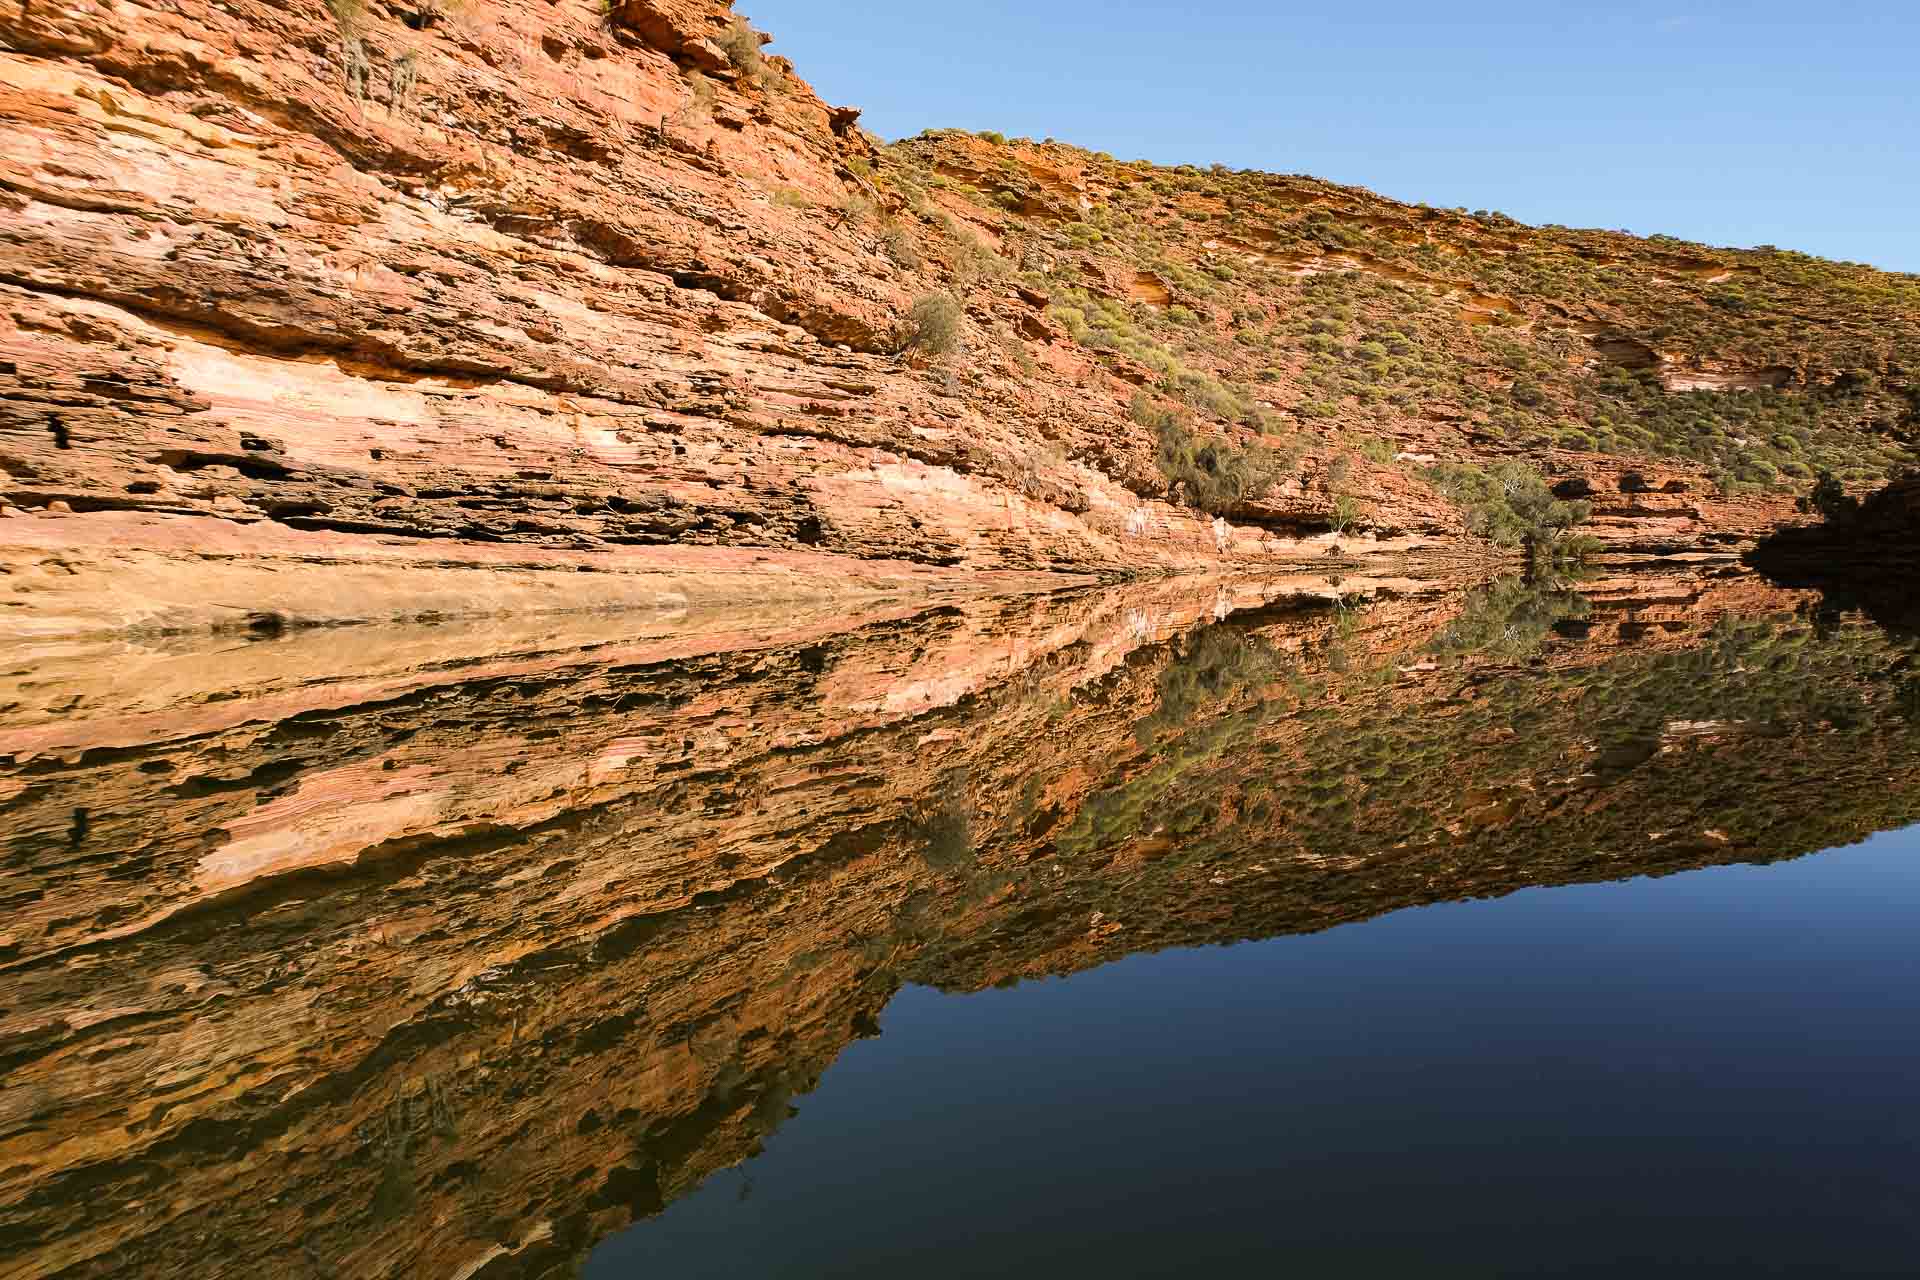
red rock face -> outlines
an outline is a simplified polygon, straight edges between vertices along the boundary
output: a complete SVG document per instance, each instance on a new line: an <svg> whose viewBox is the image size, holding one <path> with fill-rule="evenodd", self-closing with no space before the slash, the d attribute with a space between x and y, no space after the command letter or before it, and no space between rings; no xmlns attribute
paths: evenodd
<svg viewBox="0 0 1920 1280"><path fill-rule="evenodd" d="M1400 423L1400 465L1349 457L1366 518L1335 537L1330 477L1340 440L1305 438L1300 465L1220 519L1183 505L1127 404L1155 370L1076 343L994 247L1154 308L1195 297L1162 271L1032 245L1112 196L1080 152L953 143L936 157L960 182L987 181L1011 162L1026 204L1003 219L954 189L909 213L852 108L828 107L717 0L632 0L608 8L514 0L385 0L123 8L66 0L0 12L0 563L8 582L0 638L139 628L169 630L967 590L1431 550L1454 544L1461 523L1414 471L1462 448L1451 428ZM1693 499L1600 531L1627 543L1750 534L1778 512ZM962 300L957 355L900 350L912 301L942 291Z"/></svg>
<svg viewBox="0 0 1920 1280"><path fill-rule="evenodd" d="M1056 378L1015 390L989 364L927 372L892 355L898 315L929 282L888 262L870 232L835 222L870 144L774 58L749 77L718 52L732 17L720 3L628 3L603 20L587 5L495 3L347 8L337 20L321 4L116 11L90 5L29 6L0 16L0 112L10 124L0 168L0 369L10 633L220 625L258 614L310 621L636 605L704 598L924 589L936 574L977 589L981 574L1105 574L1276 557L1262 530L1216 532L1209 517L1152 502L1050 443L1067 419L1082 433L1115 410Z"/></svg>

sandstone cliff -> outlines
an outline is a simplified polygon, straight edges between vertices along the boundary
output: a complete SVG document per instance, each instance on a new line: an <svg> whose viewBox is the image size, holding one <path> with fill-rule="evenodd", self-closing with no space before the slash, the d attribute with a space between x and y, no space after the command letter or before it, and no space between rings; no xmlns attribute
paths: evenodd
<svg viewBox="0 0 1920 1280"><path fill-rule="evenodd" d="M1320 182L1123 165L1062 146L945 135L879 148L849 108L828 106L720 0L304 0L140 5L32 0L0 11L0 565L9 580L0 636L195 628L969 590L1460 546L1461 518L1422 477L1427 465L1521 457L1597 493L1596 529L1620 548L1671 551L1745 540L1787 512L1800 456L1870 472L1902 456L1911 432L1913 281L1780 254L1722 252L1412 208ZM951 332L908 345L915 302L952 297Z"/></svg>

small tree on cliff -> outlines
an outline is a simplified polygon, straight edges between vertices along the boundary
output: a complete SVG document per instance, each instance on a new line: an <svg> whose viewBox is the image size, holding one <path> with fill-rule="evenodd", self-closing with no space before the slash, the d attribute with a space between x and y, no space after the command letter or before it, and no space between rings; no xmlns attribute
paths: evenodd
<svg viewBox="0 0 1920 1280"><path fill-rule="evenodd" d="M1817 514L1828 524L1846 524L1858 517L1861 505L1858 499L1847 494L1843 485L1831 471L1821 470L1809 495L1798 500L1796 506L1802 513Z"/></svg>
<svg viewBox="0 0 1920 1280"><path fill-rule="evenodd" d="M1522 548L1535 568L1584 559L1598 551L1598 541L1574 531L1592 515L1590 502L1558 499L1541 474L1526 463L1508 460L1485 469L1463 464L1443 464L1424 473L1427 479L1461 510L1468 531L1499 546Z"/></svg>
<svg viewBox="0 0 1920 1280"><path fill-rule="evenodd" d="M736 14L726 32L717 41L731 64L740 72L749 76L758 74L762 65L761 36Z"/></svg>
<svg viewBox="0 0 1920 1280"><path fill-rule="evenodd" d="M936 357L949 355L959 347L962 309L958 301L949 294L937 293L922 296L915 301L900 333L900 349L921 351Z"/></svg>

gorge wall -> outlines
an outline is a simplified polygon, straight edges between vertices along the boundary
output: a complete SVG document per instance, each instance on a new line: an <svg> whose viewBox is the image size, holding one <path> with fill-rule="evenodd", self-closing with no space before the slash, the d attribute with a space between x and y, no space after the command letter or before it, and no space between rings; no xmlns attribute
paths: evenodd
<svg viewBox="0 0 1920 1280"><path fill-rule="evenodd" d="M1406 206L1308 179L1266 179L1236 195L1202 172L1123 165L1058 146L939 135L883 149L716 0L315 0L27 1L0 11L0 567L6 578L0 637L205 628L980 589L1465 547L1462 516L1422 476L1426 464L1522 458L1598 492L1595 528L1619 549L1673 551L1738 545L1790 510L1790 492L1712 476L1719 463L1628 438L1527 437L1489 416L1491 401L1573 414L1569 378L1639 377L1630 392L1686 404L1818 404L1804 449L1847 443L1864 466L1892 465L1906 431L1908 278L1816 272L1599 234L1595 245ZM1753 341L1674 324L1677 314L1725 315L1726 276L1751 277L1746 307L1769 315L1846 290L1849 320L1791 322ZM1634 280L1603 298L1500 277L1529 247ZM1358 369L1428 369L1428 383L1334 388L1312 364L1336 340ZM954 299L951 337L903 347L917 300ZM1426 312L1384 330L1369 311L1316 293L1353 286ZM1148 424L1163 403L1189 415L1195 450L1173 461Z"/></svg>

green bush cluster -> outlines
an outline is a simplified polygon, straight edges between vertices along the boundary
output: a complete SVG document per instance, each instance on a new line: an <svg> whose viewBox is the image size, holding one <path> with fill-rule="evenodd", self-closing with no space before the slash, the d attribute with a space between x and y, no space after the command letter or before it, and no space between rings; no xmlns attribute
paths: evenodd
<svg viewBox="0 0 1920 1280"><path fill-rule="evenodd" d="M1848 494L1843 484L1830 472L1822 471L1809 494L1798 501L1798 508L1802 513L1817 514L1829 525L1846 525L1855 522L1861 513L1861 504L1859 499Z"/></svg>
<svg viewBox="0 0 1920 1280"><path fill-rule="evenodd" d="M1168 485L1170 495L1211 514L1223 515L1267 491L1282 470L1279 455L1259 445L1242 449L1222 440L1199 438L1178 412L1159 406L1143 394L1135 397L1131 410L1134 420L1154 431L1156 443L1155 463Z"/></svg>
<svg viewBox="0 0 1920 1280"><path fill-rule="evenodd" d="M1542 474L1524 462L1509 461L1482 468L1466 464L1443 464L1425 471L1425 477L1464 514L1468 531L1502 547L1523 547L1538 560L1581 559L1597 550L1597 543L1572 532L1591 516L1591 504L1583 500L1564 500L1555 496Z"/></svg>

